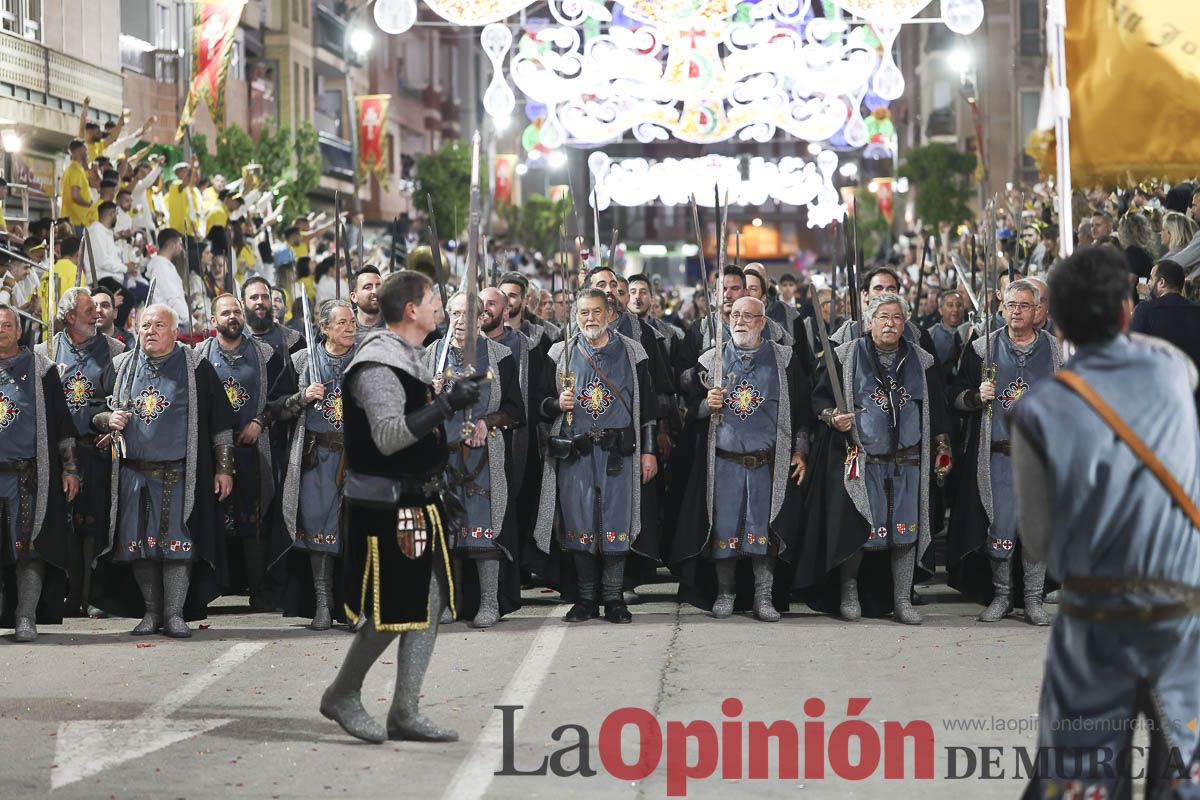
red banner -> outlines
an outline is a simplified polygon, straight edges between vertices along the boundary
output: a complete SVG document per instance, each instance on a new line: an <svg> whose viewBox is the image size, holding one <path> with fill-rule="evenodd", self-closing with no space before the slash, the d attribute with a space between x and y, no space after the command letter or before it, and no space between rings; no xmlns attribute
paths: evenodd
<svg viewBox="0 0 1200 800"><path fill-rule="evenodd" d="M879 208L889 225L893 224L894 216L894 209L893 202L894 200L892 179L889 177L876 179L877 185L876 195Z"/></svg>
<svg viewBox="0 0 1200 800"><path fill-rule="evenodd" d="M386 184L388 168L385 158L384 148L385 126L390 98L388 94L360 96L355 98L357 114L359 161L356 172L356 181L362 183L368 173L375 173L381 184Z"/></svg>
<svg viewBox="0 0 1200 800"><path fill-rule="evenodd" d="M182 139L186 128L191 124L196 109L202 100L208 107L215 125L220 131L224 126L225 97L224 88L234 37L246 0L194 0L194 12L192 35L192 78L186 102L181 114L176 140Z"/></svg>
<svg viewBox="0 0 1200 800"><path fill-rule="evenodd" d="M497 206L510 204L514 201L513 192L513 182L517 160L517 156L509 154L497 154L495 158L494 170L495 190L495 202Z"/></svg>

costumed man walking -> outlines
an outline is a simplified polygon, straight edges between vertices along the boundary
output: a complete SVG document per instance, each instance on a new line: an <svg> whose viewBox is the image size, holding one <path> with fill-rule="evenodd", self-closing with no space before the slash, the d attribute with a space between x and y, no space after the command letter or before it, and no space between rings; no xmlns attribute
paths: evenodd
<svg viewBox="0 0 1200 800"><path fill-rule="evenodd" d="M277 539L271 555L270 572L278 574L279 600L284 616L309 616L311 630L329 630L334 617L344 619L344 613L334 599L335 563L339 563L343 550L340 517L345 466L343 421L344 374L356 350L357 326L351 304L343 299L323 302L318 317L322 340L291 356L303 389L288 397L281 409L278 422L296 421L290 445L280 508L283 537Z"/></svg>
<svg viewBox="0 0 1200 800"><path fill-rule="evenodd" d="M570 555L572 570L565 570L561 590L565 599L578 598L563 619L568 622L582 622L599 616L598 600L603 602L605 620L623 624L632 620L622 593L626 558L632 550L652 559L657 555L634 549L644 528L657 522L643 514L643 486L657 473L655 404L647 368L648 356L639 342L608 329L609 301L604 292L590 287L580 290L576 303L577 336L571 343L559 342L550 347L547 371L553 370L555 387L562 387L559 395L545 398L540 406L543 418L551 422L535 539L538 547L549 555L553 545Z"/></svg>
<svg viewBox="0 0 1200 800"><path fill-rule="evenodd" d="M858 299L864 312L874 298L882 294L902 295L899 274L888 267L878 267L867 273ZM929 333L910 320L906 320L902 335L911 344L917 345L927 353L934 354L938 351ZM835 346L864 335L863 326L853 320L848 320L839 328L830 334L830 340ZM855 302L855 298L849 298L849 302Z"/></svg>
<svg viewBox="0 0 1200 800"><path fill-rule="evenodd" d="M232 494L219 506L219 527L229 541L231 553L234 541L239 543L245 573L243 582L230 575L231 587L247 586L252 610L268 610L273 606L263 598L264 558L276 488L274 460L269 433L282 405L295 389L294 383L286 379L295 375L271 346L251 336L244 335L245 320L241 302L232 294L221 294L211 302L211 324L217 334L196 346L197 353L211 364L235 416L234 435L235 474Z"/></svg>
<svg viewBox="0 0 1200 800"><path fill-rule="evenodd" d="M1050 618L1042 607L1046 565L1033 557L1021 545L1019 521L1013 499L1013 468L1011 454L1010 417L1025 392L1047 380L1062 366L1061 348L1055 338L1035 327L1035 310L1042 299L1039 287L1026 280L1016 280L1005 288L1002 307L1008 326L992 333L986 358L984 337L975 338L962 358L959 378L953 392L953 408L969 414L965 469L961 470L947 540L947 559L950 585L979 603L987 600L987 573L982 562L988 562L992 589L990 603L978 617L981 622L997 622L1013 610L1014 585L1013 562L1019 551L1022 570L1025 621L1037 625L1049 625ZM985 364L996 371L990 379Z"/></svg>
<svg viewBox="0 0 1200 800"><path fill-rule="evenodd" d="M484 287L478 293L484 309L480 325L483 335L508 348L516 365L522 405L525 410L525 418L522 425L514 427L508 434L511 438L510 461L506 461L510 478L508 487L509 501L514 508L518 543L516 555L520 569L532 571L543 566L543 561L535 555L539 552L532 543L543 465L539 431L540 416L531 398L544 379L545 352L522 333L510 325L508 298L495 287Z"/></svg>
<svg viewBox="0 0 1200 800"><path fill-rule="evenodd" d="M833 349L835 375L823 370L812 400L828 430L814 446L814 458L823 471L810 488L811 502L797 582L802 587L820 579L822 571L838 571L838 612L847 621L892 612L897 622L920 625L921 617L910 605L915 567L931 572L930 480L944 478L952 466L943 390L933 355L903 338L909 314L907 302L897 294L886 292L873 295L865 315L869 336L851 339ZM888 582L888 572L876 570L864 554L889 553L892 597L878 596ZM813 606L826 611L830 604L819 598ZM868 591L860 600L860 582Z"/></svg>
<svg viewBox="0 0 1200 800"><path fill-rule="evenodd" d="M448 335L425 350L425 363L434 376L435 393L449 392L458 378L478 373L488 376L479 383L479 399L470 407L456 411L442 426L449 453L446 473L449 489L466 513L459 527L451 531L452 551L465 564L473 563L475 576L460 575L458 612L473 616L473 628L489 628L503 615L520 607L520 581L518 539L510 486L518 477L513 471L511 429L523 425L525 412L517 367L509 349L489 337L477 335L474 365L466 362L467 313L482 317L482 302L472 311L468 309L468 296L461 291L449 299Z"/></svg>
<svg viewBox="0 0 1200 800"><path fill-rule="evenodd" d="M63 322L63 330L55 336L53 350L67 407L78 436L75 450L79 468L81 494L72 505L70 516L74 525L68 530L66 563L69 585L65 611L68 616L87 616L92 564L98 540L103 541L107 537L109 494L112 465L110 447L95 447L96 436L91 433L92 404L96 402L104 403L107 398L100 396L103 373L114 357L126 349L121 342L97 332L98 311L90 289L83 287L73 287L63 292L57 307L57 318ZM33 348L40 356L48 356L47 342Z"/></svg>
<svg viewBox="0 0 1200 800"><path fill-rule="evenodd" d="M698 607L711 608L714 618L728 618L736 608L738 563L749 561L753 578L753 611L761 621L777 621L780 617L772 597L776 558L791 559L800 526L799 487L805 473L811 412L812 381L803 370L793 348L764 340L765 308L760 299L744 297L736 301L731 315L732 337L724 346L721 385L712 386L717 351L712 348L701 355L696 376L687 382L693 389L688 412L709 422L700 439L700 458L695 459L673 555L671 569L681 575L684 597ZM713 571L716 585L715 602L712 595Z"/></svg>
<svg viewBox="0 0 1200 800"><path fill-rule="evenodd" d="M941 318L927 329L934 346L934 354L937 358L938 363L948 385L952 383L957 372L958 363L961 353L957 332L964 319L966 307L962 295L956 290L948 289L940 292L938 296L938 310Z"/></svg>
<svg viewBox="0 0 1200 800"><path fill-rule="evenodd" d="M67 557L68 503L75 499L80 485L75 449L76 432L55 364L50 360L19 345L20 321L12 307L0 303L0 583L0 625L13 626L17 643L37 640L37 622L55 624L62 621L63 578Z"/></svg>
<svg viewBox="0 0 1200 800"><path fill-rule="evenodd" d="M343 525L344 559L342 579L346 613L357 631L336 677L321 699L320 712L355 737L378 744L386 740L455 741L457 734L430 721L418 711L421 685L433 651L442 604L453 600L443 475L449 455L441 425L457 411L472 406L479 397L479 381L469 376L456 381L450 391L434 396L431 374L422 362L419 347L436 326L439 306L427 276L406 269L390 275L380 286L378 297L387 328L366 335L345 372L343 405L346 470ZM362 707L361 690L365 675L396 635L401 635L397 657L397 681L385 729Z"/></svg>
<svg viewBox="0 0 1200 800"><path fill-rule="evenodd" d="M268 344L280 355L281 359L290 361L289 356L306 347L301 333L289 327L277 323L274 317L271 293L271 286L265 278L255 276L246 280L241 290L246 325L255 338Z"/></svg>
<svg viewBox="0 0 1200 800"><path fill-rule="evenodd" d="M1078 348L1064 370L1034 386L1015 408L1010 429L1022 543L1062 584L1062 600L1051 626L1039 706L1038 752L1048 754L1024 796L1030 800L1054 797L1122 798L1134 796L1132 748L1139 714L1146 715L1150 747L1141 769L1147 798L1194 798L1200 795L1200 734L1194 722L1200 715L1200 509L1200 439L1193 396L1197 381L1195 368L1179 350L1155 338L1125 335L1132 315L1128 267L1120 252L1108 247L1085 247L1054 268L1049 279L1049 309L1061 334ZM1099 762L1104 753L1117 757Z"/></svg>
<svg viewBox="0 0 1200 800"><path fill-rule="evenodd" d="M107 540L96 565L97 606L111 613L143 617L132 634L149 635L161 630L168 636L184 639L192 634L184 619L204 619L206 605L220 595L217 503L224 501L232 491L234 464L232 431L235 415L212 365L190 348L178 344L179 321L171 307L155 303L144 310L139 321L139 346L115 357L104 373L101 397L113 396L115 411L94 409L93 426L123 451L110 483L110 520ZM130 581L126 566L132 569L134 581Z"/></svg>

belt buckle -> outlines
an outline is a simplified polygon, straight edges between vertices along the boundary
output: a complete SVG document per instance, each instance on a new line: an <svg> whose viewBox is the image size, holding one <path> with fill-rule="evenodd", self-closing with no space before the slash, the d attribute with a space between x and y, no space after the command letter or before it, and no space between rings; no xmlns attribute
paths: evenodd
<svg viewBox="0 0 1200 800"><path fill-rule="evenodd" d="M757 469L757 456L752 454L748 454L743 456L741 460L744 468L751 470Z"/></svg>

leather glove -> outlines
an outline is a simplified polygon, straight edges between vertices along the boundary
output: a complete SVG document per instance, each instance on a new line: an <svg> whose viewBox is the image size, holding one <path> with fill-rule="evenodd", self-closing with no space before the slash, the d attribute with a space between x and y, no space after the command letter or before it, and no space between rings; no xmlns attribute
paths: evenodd
<svg viewBox="0 0 1200 800"><path fill-rule="evenodd" d="M476 375L470 377L457 380L450 389L439 396L438 401L446 404L451 413L472 406L478 401L480 394L480 382L486 377L482 375Z"/></svg>

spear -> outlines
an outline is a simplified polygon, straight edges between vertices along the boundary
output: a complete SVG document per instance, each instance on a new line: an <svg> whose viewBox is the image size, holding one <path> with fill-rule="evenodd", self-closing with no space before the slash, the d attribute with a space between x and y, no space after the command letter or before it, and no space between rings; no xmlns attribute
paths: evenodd
<svg viewBox="0 0 1200 800"><path fill-rule="evenodd" d="M481 136L476 129L472 142L472 158L468 231L468 263L466 280L465 317L466 325L462 367L464 376L474 376L477 356L478 315L474 312L479 298L480 238L482 227L480 184L480 158ZM471 420L470 409L465 409L462 435L465 440L473 431L474 425ZM451 327L448 323L447 336L449 341Z"/></svg>
<svg viewBox="0 0 1200 800"><path fill-rule="evenodd" d="M341 205L340 192L335 190L335 196L334 200L335 208L334 223L335 245L333 265L335 288L335 299L341 299L341 281L338 267L339 259L342 255L341 242L343 235L341 221Z"/></svg>
<svg viewBox="0 0 1200 800"><path fill-rule="evenodd" d="M724 388L724 339L723 306L725 297L724 288L724 271L726 259L726 236L728 207L727 203L728 197L726 193L726 204L722 205L718 186L714 186L715 206L718 224L717 235L717 273L716 277L717 311L716 324L713 337L715 352L712 371L712 388ZM714 425L721 425L723 415L718 411L713 413Z"/></svg>
<svg viewBox="0 0 1200 800"><path fill-rule="evenodd" d="M707 271L704 252L702 232L699 218L697 202L694 194L691 194L690 200L700 263L702 279L705 283L705 296L710 298L709 307L709 314L710 331L715 329L716 321L708 287L709 277Z"/></svg>

